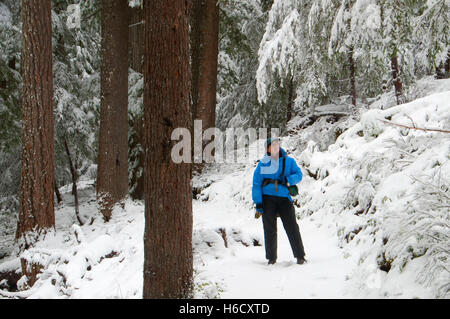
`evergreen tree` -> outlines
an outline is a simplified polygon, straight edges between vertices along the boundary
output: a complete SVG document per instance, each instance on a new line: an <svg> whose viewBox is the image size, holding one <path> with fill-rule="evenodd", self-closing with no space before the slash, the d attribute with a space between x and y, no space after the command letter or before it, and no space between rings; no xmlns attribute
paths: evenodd
<svg viewBox="0 0 450 319"><path fill-rule="evenodd" d="M175 128L190 128L192 123L190 96L189 29L189 2L182 0L144 0L145 29L144 96L145 142L145 192L144 279L143 298L185 298L191 296L193 268L192 235L193 220L192 214L191 163L174 163L171 157L172 146L176 143L170 138Z"/></svg>
<svg viewBox="0 0 450 319"><path fill-rule="evenodd" d="M202 120L202 130L215 127L217 75L218 47L219 17L219 3L215 0L191 0L190 23L191 72L192 78L191 85L193 120ZM202 146L208 142L203 140ZM194 153L194 146L192 150Z"/></svg>
<svg viewBox="0 0 450 319"><path fill-rule="evenodd" d="M0 3L0 17L0 43L3 43L0 47L0 72L1 76L0 81L0 152L8 153L16 149L20 142L20 126L21 108L16 106L20 104L21 82L20 66L21 56L21 31L19 27L20 13L20 2L14 1L5 1L5 3Z"/></svg>
<svg viewBox="0 0 450 319"><path fill-rule="evenodd" d="M71 13L67 8L73 2L66 0L53 1L53 41L55 45L53 49L54 60L55 106L54 110L55 116L55 161L56 187L69 183L73 185L72 194L77 198L76 185L79 176L86 173L91 166L96 162L97 144L98 112L100 99L99 74L100 21L99 7L96 1L91 0L80 2L81 23L79 27L68 28L67 21ZM74 211L78 211L76 206ZM76 214L79 221L80 217Z"/></svg>
<svg viewBox="0 0 450 319"><path fill-rule="evenodd" d="M19 219L16 238L19 240L21 248L26 249L34 244L41 234L45 234L55 226L54 203L54 137L53 114L53 84L52 49L51 1L23 0L22 5L22 76L23 80L22 111L22 163ZM25 274L26 265L22 265Z"/></svg>
<svg viewBox="0 0 450 319"><path fill-rule="evenodd" d="M332 30L332 35L330 41L330 51L345 55L347 58L347 63L349 75L350 92L352 97L352 103L355 107L357 94L356 89L356 72L357 70L355 58L355 50L360 40L358 36L352 27L354 26L352 22L353 18L352 10L355 0L342 0Z"/></svg>
<svg viewBox="0 0 450 319"><path fill-rule="evenodd" d="M296 108L305 110L312 107L311 112L314 113L314 106L320 104L325 101L328 95L327 74L331 71L327 69L327 58L322 49L318 50L329 38L328 30L319 28L329 25L329 23L319 24L313 19L329 17L329 13L333 3L325 0L323 3L299 0L293 0L285 1L275 0L270 10L265 33L260 45L259 54L259 67L257 73L258 98L261 103L274 107L276 112L280 113L280 107L272 102L274 97L278 100L284 100L283 105L289 105L288 90L291 81L295 88L296 96L295 100ZM270 96L281 93L280 97ZM277 119L278 123L286 122ZM282 111L283 116L287 112Z"/></svg>
<svg viewBox="0 0 450 319"><path fill-rule="evenodd" d="M412 30L413 12L418 0L398 1L377 0L380 9L381 27L381 49L387 62L390 66L391 79L390 83L394 86L395 97L396 96L397 104L405 103L405 98L403 86L408 85L414 80L414 75L412 51Z"/></svg>
<svg viewBox="0 0 450 319"><path fill-rule="evenodd" d="M243 127L244 129L261 125L263 116L261 107L257 99L256 82L256 72L258 65L258 50L267 17L267 12L270 8L270 1L260 1L220 0L219 51L217 98L217 117L216 124L222 131L229 127Z"/></svg>
<svg viewBox="0 0 450 319"><path fill-rule="evenodd" d="M13 203L17 202L17 197L20 186L20 177L21 163L16 159L20 158L21 148L21 123L22 107L21 109L22 78L20 70L21 60L21 38L22 34L20 26L20 15L21 1L6 0L0 4L0 110L0 197L4 196L9 198L6 205L13 209Z"/></svg>
<svg viewBox="0 0 450 319"><path fill-rule="evenodd" d="M438 76L450 76L448 68L450 60L450 32L449 28L450 22L450 4L448 0L424 0L418 2L416 14L417 16L414 20L413 38L416 46L415 53L417 64L416 71L423 72L422 74L429 74L436 72ZM443 74L447 71L447 75Z"/></svg>
<svg viewBox="0 0 450 319"><path fill-rule="evenodd" d="M101 68L101 92L100 123L97 178L97 195L102 213L106 222L110 219L113 206L124 198L128 192L128 60L128 4L127 0L118 1L102 1L102 27Z"/></svg>

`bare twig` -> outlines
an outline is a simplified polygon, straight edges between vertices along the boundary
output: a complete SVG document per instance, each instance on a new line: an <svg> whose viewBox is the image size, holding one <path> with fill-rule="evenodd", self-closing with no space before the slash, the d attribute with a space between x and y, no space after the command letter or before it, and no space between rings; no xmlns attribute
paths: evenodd
<svg viewBox="0 0 450 319"><path fill-rule="evenodd" d="M143 19L142 21L129 25L129 28L139 25L146 23L145 22Z"/></svg>
<svg viewBox="0 0 450 319"><path fill-rule="evenodd" d="M406 118L407 116L408 118L411 122L414 128L416 128L415 122L413 120L409 115L405 114Z"/></svg>

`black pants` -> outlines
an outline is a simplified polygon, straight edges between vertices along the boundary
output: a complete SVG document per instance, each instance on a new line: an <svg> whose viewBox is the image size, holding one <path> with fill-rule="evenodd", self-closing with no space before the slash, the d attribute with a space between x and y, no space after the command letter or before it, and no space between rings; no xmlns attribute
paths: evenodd
<svg viewBox="0 0 450 319"><path fill-rule="evenodd" d="M271 260L277 259L277 214L279 214L290 243L293 253L296 258L305 256L304 248L295 215L295 209L289 198L267 195L263 195L263 212L262 216L264 231L264 239L265 243L266 259Z"/></svg>

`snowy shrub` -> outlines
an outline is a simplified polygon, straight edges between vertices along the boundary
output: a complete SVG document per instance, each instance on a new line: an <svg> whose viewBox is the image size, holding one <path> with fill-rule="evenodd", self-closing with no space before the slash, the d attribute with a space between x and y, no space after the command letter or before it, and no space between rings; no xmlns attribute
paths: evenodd
<svg viewBox="0 0 450 319"><path fill-rule="evenodd" d="M195 282L196 282L194 286L194 298L199 299L219 299L221 294L222 291L223 293L223 287L222 289L218 282L212 282L200 276L197 276L197 274L194 274Z"/></svg>
<svg viewBox="0 0 450 319"><path fill-rule="evenodd" d="M350 208L352 206L358 209L357 214L360 214L367 211L369 209L373 199L375 195L375 190L370 182L362 182L355 185L349 191L344 199L343 203L344 207Z"/></svg>
<svg viewBox="0 0 450 319"><path fill-rule="evenodd" d="M434 176L425 176L421 179L413 177L417 185L413 193L414 197L408 203L406 212L393 212L386 222L400 220L400 225L391 236L389 243L386 247L386 253L391 256L395 256L399 267L403 268L409 260L423 256L426 258L423 267L416 278L421 282L428 285L434 282L439 282L438 296L443 297L448 296L450 289L450 271L449 267L450 259L450 183L441 175L441 167L436 171L440 171ZM445 163L447 169L443 171L449 172L450 162Z"/></svg>
<svg viewBox="0 0 450 319"><path fill-rule="evenodd" d="M449 123L449 108L445 106L450 97L448 90L443 93L433 94L410 103L397 106L385 110L373 109L362 114L360 122L343 132L334 145L330 145L326 151L319 150L314 142L310 142L299 157L301 166L308 172L300 190L301 195L299 209L301 215L314 217L335 226L337 236L347 258L353 258L357 264L352 277L351 283L366 291L368 296L372 296L376 287L381 295L388 296L403 291L396 283L404 281L411 285L416 285L434 297L448 297L450 284L449 240L450 236L450 189L448 177L450 173L450 141L447 134L428 132L397 127L380 121L386 119L393 123L424 128L447 128ZM378 279L367 283L369 277ZM328 176L323 175L324 170L328 172Z"/></svg>
<svg viewBox="0 0 450 319"><path fill-rule="evenodd" d="M384 118L380 115L382 115L382 111L374 109L375 110L370 110L365 113L361 116L361 123L366 140L369 140L377 137L384 131L385 125L380 120Z"/></svg>

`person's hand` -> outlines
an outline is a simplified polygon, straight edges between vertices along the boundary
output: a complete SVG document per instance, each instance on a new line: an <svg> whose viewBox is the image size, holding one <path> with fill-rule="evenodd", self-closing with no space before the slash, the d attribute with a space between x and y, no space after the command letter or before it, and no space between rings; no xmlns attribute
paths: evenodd
<svg viewBox="0 0 450 319"><path fill-rule="evenodd" d="M260 204L256 204L255 207L256 208L255 217L257 220L260 217L263 212L262 203L258 203Z"/></svg>

